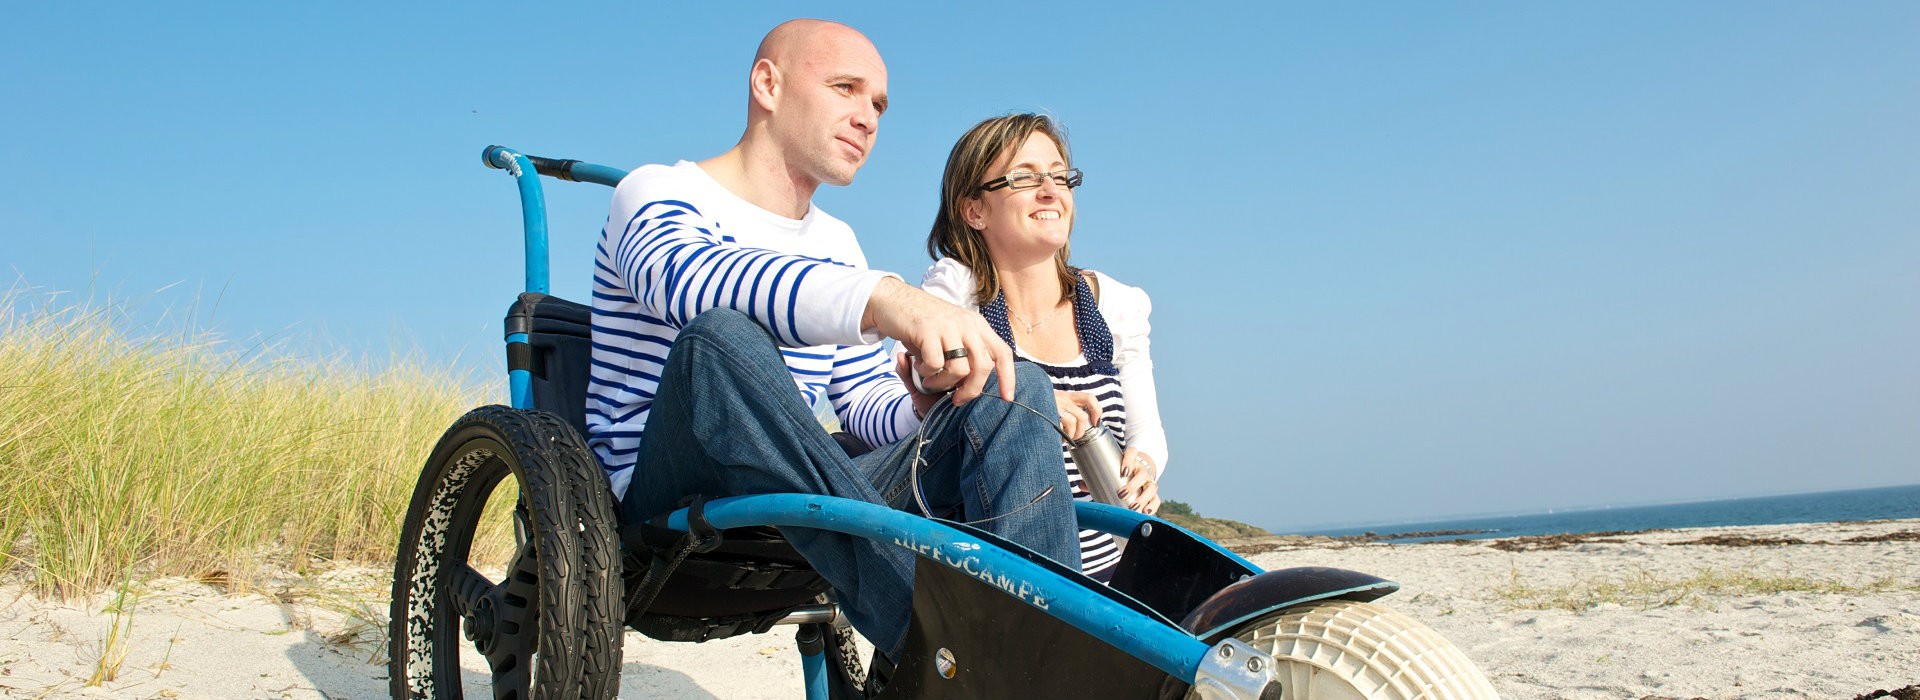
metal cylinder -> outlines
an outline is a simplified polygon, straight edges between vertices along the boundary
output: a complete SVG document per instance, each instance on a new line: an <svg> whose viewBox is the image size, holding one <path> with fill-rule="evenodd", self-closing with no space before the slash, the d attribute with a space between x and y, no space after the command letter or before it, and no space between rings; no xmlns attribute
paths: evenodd
<svg viewBox="0 0 1920 700"><path fill-rule="evenodd" d="M1098 502L1124 507L1129 507L1119 496L1119 490L1124 483L1122 474L1121 449L1116 439L1104 426L1095 425L1084 432L1080 438L1071 443L1071 456L1091 497Z"/></svg>

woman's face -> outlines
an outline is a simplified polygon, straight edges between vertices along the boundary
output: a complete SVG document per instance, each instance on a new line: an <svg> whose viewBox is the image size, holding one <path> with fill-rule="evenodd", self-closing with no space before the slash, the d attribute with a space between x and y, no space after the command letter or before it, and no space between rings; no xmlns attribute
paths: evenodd
<svg viewBox="0 0 1920 700"><path fill-rule="evenodd" d="M1049 178L1042 178L1039 187L1021 190L1006 187L979 193L978 198L966 200L965 219L972 228L981 231L990 255L997 264L1050 257L1068 242L1074 215L1074 198L1071 190ZM988 171L988 181L1019 171L1038 173L1065 171L1068 167L1054 140L1043 133L1036 132L1017 148L1005 152Z"/></svg>

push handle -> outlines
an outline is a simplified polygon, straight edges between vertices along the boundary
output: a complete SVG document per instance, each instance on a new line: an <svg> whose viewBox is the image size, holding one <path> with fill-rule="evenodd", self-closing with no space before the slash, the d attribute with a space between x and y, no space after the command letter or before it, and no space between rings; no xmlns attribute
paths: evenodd
<svg viewBox="0 0 1920 700"><path fill-rule="evenodd" d="M573 168L582 162L572 159L554 159L522 154L533 164L538 174L569 181L580 181L573 176ZM490 145L483 152L483 162L490 168L511 170L512 152L502 146Z"/></svg>
<svg viewBox="0 0 1920 700"><path fill-rule="evenodd" d="M537 174L573 182L581 182L615 186L628 172L624 170L570 159L557 159L521 154L516 154L532 163ZM500 145L490 145L483 150L482 159L486 167L507 170L517 175L518 166L514 163L515 152Z"/></svg>

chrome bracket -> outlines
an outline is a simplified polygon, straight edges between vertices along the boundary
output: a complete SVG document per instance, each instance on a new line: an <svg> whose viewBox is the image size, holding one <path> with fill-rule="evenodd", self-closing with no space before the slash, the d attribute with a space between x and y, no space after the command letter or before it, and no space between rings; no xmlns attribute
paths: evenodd
<svg viewBox="0 0 1920 700"><path fill-rule="evenodd" d="M1192 689L1204 700L1259 700L1270 684L1275 684L1275 663L1271 656L1238 639L1228 638L1210 649L1197 668Z"/></svg>

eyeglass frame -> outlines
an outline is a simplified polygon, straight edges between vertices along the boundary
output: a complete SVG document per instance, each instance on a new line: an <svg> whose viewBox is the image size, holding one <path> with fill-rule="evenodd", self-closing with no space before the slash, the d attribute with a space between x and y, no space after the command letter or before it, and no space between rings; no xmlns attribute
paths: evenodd
<svg viewBox="0 0 1920 700"><path fill-rule="evenodd" d="M1014 171L1021 173L1029 173L1039 177L1031 187L1015 187L1010 179L1013 173L989 181L978 186L976 192L987 192L1007 188L1017 191L1039 188L1048 180L1054 181L1055 185L1070 190L1078 187L1083 183L1084 175L1080 168L1069 168L1059 171Z"/></svg>

